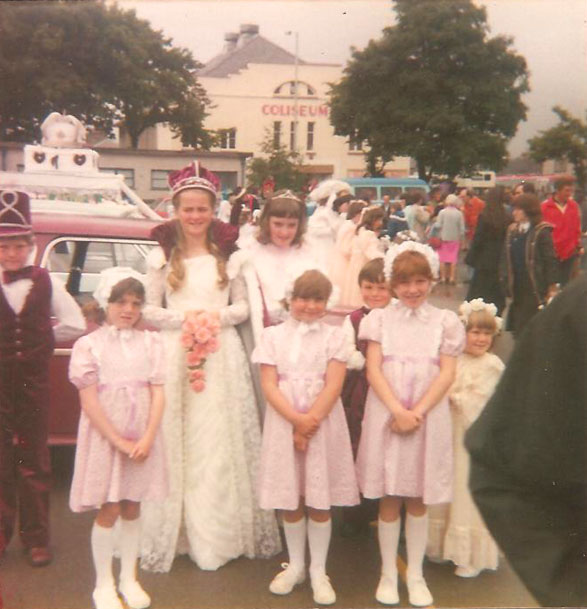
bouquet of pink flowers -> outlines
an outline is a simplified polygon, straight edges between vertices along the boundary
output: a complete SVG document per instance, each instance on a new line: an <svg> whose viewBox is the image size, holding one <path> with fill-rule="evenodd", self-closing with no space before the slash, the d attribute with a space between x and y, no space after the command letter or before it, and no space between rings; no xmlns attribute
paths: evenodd
<svg viewBox="0 0 587 609"><path fill-rule="evenodd" d="M181 342L187 353L186 359L189 372L190 385L195 392L202 392L205 387L205 376L204 365L209 354L217 351L219 347L218 335L220 330L220 323L214 316L207 312L188 312L182 326Z"/></svg>

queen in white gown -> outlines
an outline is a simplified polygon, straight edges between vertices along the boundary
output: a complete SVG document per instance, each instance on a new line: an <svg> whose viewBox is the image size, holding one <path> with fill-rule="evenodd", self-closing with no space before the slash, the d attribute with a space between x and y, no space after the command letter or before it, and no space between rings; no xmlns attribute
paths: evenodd
<svg viewBox="0 0 587 609"><path fill-rule="evenodd" d="M225 265L223 253L213 239L220 224L212 225L214 190L203 183L200 177L194 186L185 176L174 189L173 199L177 217L175 224L179 238L175 246L153 249L148 258L146 321L162 329L167 358L166 407L162 425L169 471L169 498L164 504L143 503L142 568L155 571L169 571L176 555L188 553L201 569L215 570L230 560L244 555L250 558L272 556L281 549L274 512L259 510L255 492L260 446L260 425L247 358L235 326L248 318L249 309L242 269L244 257L234 254ZM221 326L219 351L208 356L205 364L206 386L202 392L196 394L189 384L184 350L180 341L180 330L186 311L203 310L217 313ZM178 285L177 268L183 268L183 277Z"/></svg>

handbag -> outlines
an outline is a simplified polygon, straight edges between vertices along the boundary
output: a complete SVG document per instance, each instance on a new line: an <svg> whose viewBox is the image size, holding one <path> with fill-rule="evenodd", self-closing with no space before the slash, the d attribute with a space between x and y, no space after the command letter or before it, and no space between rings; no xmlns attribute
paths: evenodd
<svg viewBox="0 0 587 609"><path fill-rule="evenodd" d="M435 236L431 236L428 240L428 245L435 250L440 248L442 241L439 237Z"/></svg>

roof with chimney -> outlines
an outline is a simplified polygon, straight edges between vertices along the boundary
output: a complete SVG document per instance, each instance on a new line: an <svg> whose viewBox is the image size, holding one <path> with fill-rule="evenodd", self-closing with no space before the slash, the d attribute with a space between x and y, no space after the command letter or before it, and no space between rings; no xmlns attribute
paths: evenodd
<svg viewBox="0 0 587 609"><path fill-rule="evenodd" d="M220 78L227 77L247 67L249 63L270 64L295 64L295 55L276 45L259 34L259 26L255 24L240 25L240 33L225 33L225 46L223 52L209 61L203 68L198 71L198 76L215 77ZM306 65L306 62L298 58L298 65Z"/></svg>

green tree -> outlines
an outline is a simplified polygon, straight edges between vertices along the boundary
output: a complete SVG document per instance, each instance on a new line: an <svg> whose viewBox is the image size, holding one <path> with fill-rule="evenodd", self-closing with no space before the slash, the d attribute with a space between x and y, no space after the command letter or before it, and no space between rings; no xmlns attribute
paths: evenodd
<svg viewBox="0 0 587 609"><path fill-rule="evenodd" d="M559 106L555 106L552 111L559 117L559 124L543 132L528 141L530 155L536 162L543 162L549 159L566 160L573 164L578 186L584 191L587 185L587 119L585 122L573 116L566 110Z"/></svg>
<svg viewBox="0 0 587 609"><path fill-rule="evenodd" d="M515 134L518 122L526 117L526 107L521 100L522 94L529 90L525 59L510 49L511 39L503 36L489 37L485 9L468 0L394 0L397 24L384 30L381 39L370 41L365 50L354 50L340 81L332 86L330 92L331 120L337 134L365 141L370 154L385 161L399 155L411 156L415 159L420 177L427 180L434 174L446 174L451 177L480 167L498 169L506 162L506 142Z"/></svg>
<svg viewBox="0 0 587 609"><path fill-rule="evenodd" d="M168 123L186 146L208 147L212 138L202 127L209 101L204 90L194 77L194 72L200 65L187 50L173 47L170 39L153 30L147 21L138 19L133 11L126 11L99 1L83 2L0 2L0 137L4 139L29 141L39 136L38 126L49 112L57 110L76 115L83 122L110 132L115 121L128 131L133 147L137 147L140 134L146 129L159 123Z"/></svg>
<svg viewBox="0 0 587 609"><path fill-rule="evenodd" d="M275 143L271 132L266 129L264 138L260 145L263 156L253 158L249 164L247 177L250 184L260 188L265 180L270 176L274 178L276 190L289 189L296 191L301 190L305 178L301 171L301 158L299 154Z"/></svg>

